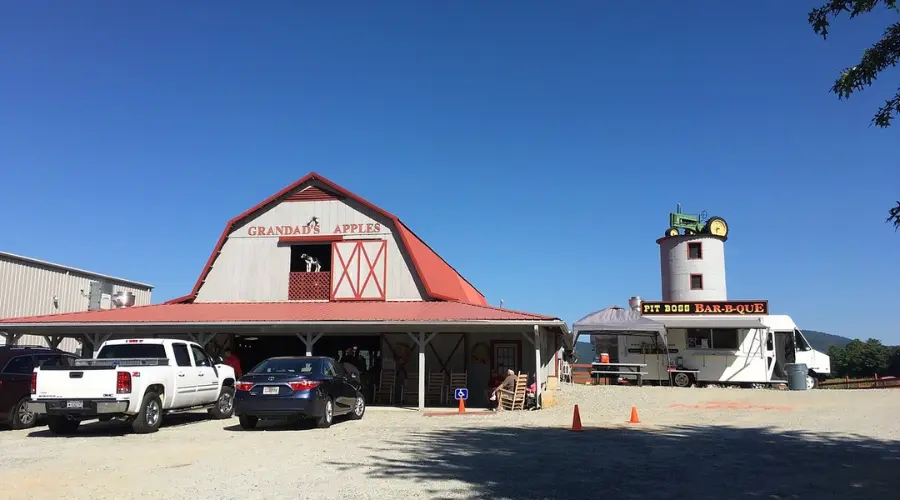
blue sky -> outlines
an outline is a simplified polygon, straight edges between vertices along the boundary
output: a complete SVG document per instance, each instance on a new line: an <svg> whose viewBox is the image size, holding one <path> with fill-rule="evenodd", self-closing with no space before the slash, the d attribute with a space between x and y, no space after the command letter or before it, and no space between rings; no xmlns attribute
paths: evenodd
<svg viewBox="0 0 900 500"><path fill-rule="evenodd" d="M592 2L237 2L19 2L0 0L0 168L6 217L0 218L0 249L155 284L155 302L188 293L227 220L313 170L397 214L484 293L491 303L559 316L568 321L636 295L660 298L658 239L675 204L727 218L732 231L726 247L729 299L768 299L773 312L790 314L803 328L900 343L896 320L899 235L882 221L900 193L896 148L899 131L869 128L870 117L895 86L897 73L888 74L876 87L844 103L826 91L841 68L854 63L892 17L838 22L828 43L816 37L806 23L813 2Z"/></svg>

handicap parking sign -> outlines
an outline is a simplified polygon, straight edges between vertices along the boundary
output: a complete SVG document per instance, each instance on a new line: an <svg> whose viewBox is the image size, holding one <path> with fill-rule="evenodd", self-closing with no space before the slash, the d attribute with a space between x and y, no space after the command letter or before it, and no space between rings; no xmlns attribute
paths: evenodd
<svg viewBox="0 0 900 500"><path fill-rule="evenodd" d="M456 388L455 391L455 399L458 400L467 400L468 396L468 389L466 388Z"/></svg>

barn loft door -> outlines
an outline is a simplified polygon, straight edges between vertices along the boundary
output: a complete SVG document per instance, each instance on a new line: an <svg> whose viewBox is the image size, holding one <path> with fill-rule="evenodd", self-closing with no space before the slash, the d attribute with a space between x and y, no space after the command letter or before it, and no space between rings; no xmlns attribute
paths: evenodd
<svg viewBox="0 0 900 500"><path fill-rule="evenodd" d="M387 240L353 240L334 242L332 248L332 300L385 300Z"/></svg>

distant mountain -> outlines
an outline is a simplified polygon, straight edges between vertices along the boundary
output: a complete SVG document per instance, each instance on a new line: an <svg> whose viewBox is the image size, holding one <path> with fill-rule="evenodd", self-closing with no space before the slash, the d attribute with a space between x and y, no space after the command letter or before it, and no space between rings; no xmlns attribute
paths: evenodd
<svg viewBox="0 0 900 500"><path fill-rule="evenodd" d="M803 330L803 335L814 349L826 353L831 346L843 347L853 340L845 337L812 330Z"/></svg>
<svg viewBox="0 0 900 500"><path fill-rule="evenodd" d="M817 331L809 330L803 330L804 336L813 348L819 351L827 353L828 349L832 346L844 347L852 340L848 338ZM593 346L590 342L590 336L583 336L577 344L575 349L578 359L577 363L588 363L593 362L596 355Z"/></svg>

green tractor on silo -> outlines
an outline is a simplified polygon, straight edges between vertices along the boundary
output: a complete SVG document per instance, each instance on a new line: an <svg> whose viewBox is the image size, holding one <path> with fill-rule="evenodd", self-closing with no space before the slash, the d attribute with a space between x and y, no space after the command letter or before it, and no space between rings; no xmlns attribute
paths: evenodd
<svg viewBox="0 0 900 500"><path fill-rule="evenodd" d="M665 233L666 237L678 236L682 230L685 235L697 234L700 233L726 237L728 233L728 226L725 220L720 217L708 217L706 211L702 211L699 215L685 214L681 212L681 205L678 204L675 213L670 213L670 223L668 228Z"/></svg>

